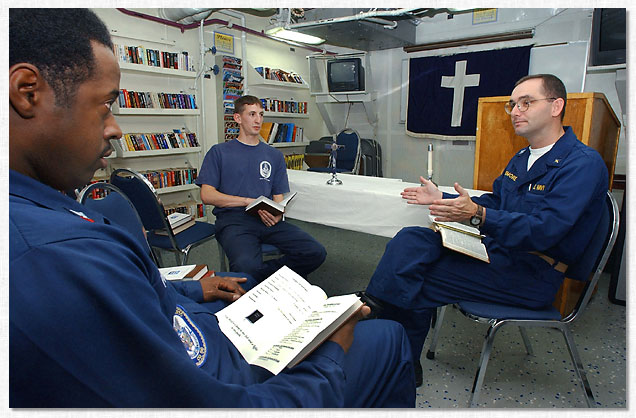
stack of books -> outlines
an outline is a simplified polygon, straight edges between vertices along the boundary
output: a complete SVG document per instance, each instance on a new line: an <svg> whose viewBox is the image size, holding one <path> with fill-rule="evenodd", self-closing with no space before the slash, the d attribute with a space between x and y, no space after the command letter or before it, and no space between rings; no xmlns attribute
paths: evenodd
<svg viewBox="0 0 636 418"><path fill-rule="evenodd" d="M187 214L178 212L174 212L167 216L172 231L175 235L181 232L196 224L191 214ZM168 233L164 231L158 231L157 234L164 235L168 235Z"/></svg>

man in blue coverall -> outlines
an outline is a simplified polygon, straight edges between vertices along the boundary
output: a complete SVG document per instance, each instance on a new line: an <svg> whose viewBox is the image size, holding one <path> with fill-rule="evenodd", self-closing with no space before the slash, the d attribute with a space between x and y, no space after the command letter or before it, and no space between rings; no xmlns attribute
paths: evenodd
<svg viewBox="0 0 636 418"><path fill-rule="evenodd" d="M214 313L255 284L254 279L217 277L178 285L164 281L143 246L131 234L60 192L87 184L97 169L107 167L106 157L112 152L109 141L123 135L110 109L119 96L120 71L107 27L88 9L10 9L9 113L10 121L9 224L10 256L9 292L9 407L413 407L415 402L414 374L408 340L401 325L391 321L357 321L368 313L366 305L300 364L275 376L261 368L250 366L219 328Z"/></svg>
<svg viewBox="0 0 636 418"><path fill-rule="evenodd" d="M257 281L262 281L285 264L304 278L324 262L327 253L324 247L306 232L284 220L282 215L275 216L264 210L258 210L258 218L245 212L245 207L261 195L278 202L283 201L283 194L290 191L284 158L281 152L260 140L260 133L264 112L262 103L256 96L247 95L236 99L233 116L239 127L239 135L236 139L213 146L206 155L196 181L201 188L201 198L204 203L215 206L213 212L216 217L216 239L222 246L229 260L231 270L250 273ZM263 243L270 244L278 248L284 255L279 258L263 261L261 247Z"/></svg>
<svg viewBox="0 0 636 418"><path fill-rule="evenodd" d="M504 110L510 114L515 133L528 139L529 146L516 153L500 176L493 182L493 192L471 198L459 184L455 183L456 195L443 193L431 182L421 177L422 187L404 189L401 196L412 204L430 205L430 213L439 221L466 222L480 229L490 260L490 264L442 247L440 235L429 228L409 227L403 229L389 242L365 292L384 309L379 316L396 320L404 325L410 340L416 371L417 387L422 384L422 370L419 360L434 308L462 300L500 303L540 309L551 304L563 280L566 266L577 261L595 229L599 213L603 210L608 183L607 169L599 153L579 142L571 128L562 126L567 97L564 85L556 76L543 74L527 76L518 81Z"/></svg>

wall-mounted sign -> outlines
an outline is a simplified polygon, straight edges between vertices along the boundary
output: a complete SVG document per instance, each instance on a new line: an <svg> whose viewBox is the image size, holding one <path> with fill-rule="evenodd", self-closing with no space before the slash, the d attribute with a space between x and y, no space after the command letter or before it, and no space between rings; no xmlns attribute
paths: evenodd
<svg viewBox="0 0 636 418"><path fill-rule="evenodd" d="M472 25L492 22L497 22L497 8L492 8L490 9L484 9L473 11L472 20Z"/></svg>
<svg viewBox="0 0 636 418"><path fill-rule="evenodd" d="M218 53L219 52L224 52L232 54L234 53L234 36L218 32L214 32L214 45Z"/></svg>

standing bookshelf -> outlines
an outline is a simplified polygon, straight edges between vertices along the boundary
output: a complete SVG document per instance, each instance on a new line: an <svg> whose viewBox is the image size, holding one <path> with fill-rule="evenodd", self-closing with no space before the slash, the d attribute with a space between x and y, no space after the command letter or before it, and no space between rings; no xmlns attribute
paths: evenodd
<svg viewBox="0 0 636 418"><path fill-rule="evenodd" d="M109 160L108 174L118 168L128 168L142 173L152 182L168 213L175 211L192 213L199 220L206 220L205 206L201 202L198 187L194 183L202 161L202 139L198 135L201 125L201 113L196 84L196 67L189 54L160 42L155 45L149 41L143 41L146 45L141 46L127 37L121 42L114 36L115 54L118 58L122 75L119 100L113 108L113 112L123 132L122 138L111 141L115 152Z"/></svg>

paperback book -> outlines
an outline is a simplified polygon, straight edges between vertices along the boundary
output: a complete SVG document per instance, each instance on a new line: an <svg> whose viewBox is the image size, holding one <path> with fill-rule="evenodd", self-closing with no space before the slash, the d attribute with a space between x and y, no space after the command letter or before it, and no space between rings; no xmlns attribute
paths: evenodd
<svg viewBox="0 0 636 418"><path fill-rule="evenodd" d="M353 294L332 297L328 298L323 290L311 284L286 266L282 266L278 271L222 310L216 313L220 329L236 347L248 363L262 367L276 374L299 363L334 332L363 305L359 297Z"/></svg>

